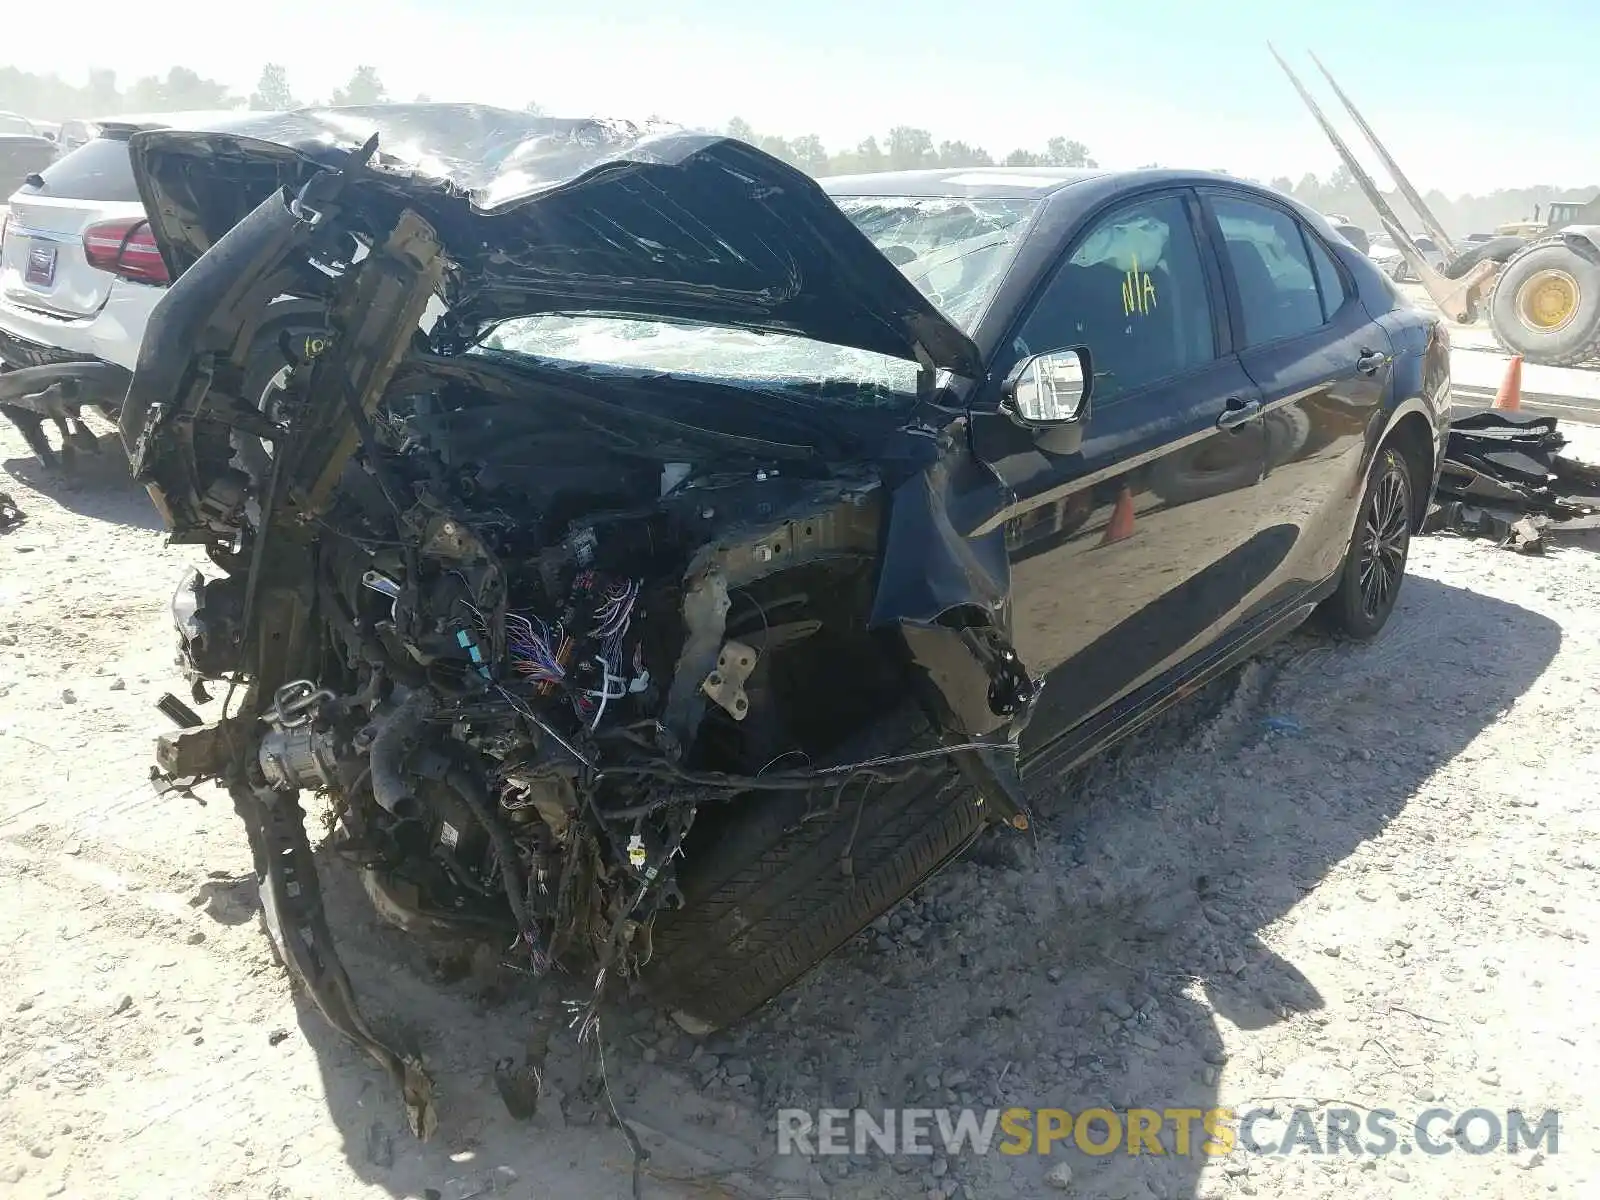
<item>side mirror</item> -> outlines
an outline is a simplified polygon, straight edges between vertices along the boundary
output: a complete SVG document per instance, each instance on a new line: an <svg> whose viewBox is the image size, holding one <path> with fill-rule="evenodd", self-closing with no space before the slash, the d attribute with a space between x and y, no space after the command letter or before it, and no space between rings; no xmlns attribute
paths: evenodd
<svg viewBox="0 0 1600 1200"><path fill-rule="evenodd" d="M1086 347L1080 346L1026 358L1016 366L1002 388L1002 410L1017 424L1035 432L1042 448L1055 453L1075 453L1081 443L1084 418L1087 414L1092 387L1091 355Z"/></svg>

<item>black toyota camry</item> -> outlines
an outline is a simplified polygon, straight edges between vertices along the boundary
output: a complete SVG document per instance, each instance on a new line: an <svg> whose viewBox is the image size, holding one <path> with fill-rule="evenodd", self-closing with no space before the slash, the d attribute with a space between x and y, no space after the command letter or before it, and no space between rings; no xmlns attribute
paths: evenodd
<svg viewBox="0 0 1600 1200"><path fill-rule="evenodd" d="M965 847L987 823L1026 824L1026 776L1076 763L1308 617L1362 639L1388 620L1439 469L1450 395L1447 336L1318 216L1282 196L1222 176L1172 171L969 170L814 180L752 146L724 137L445 104L248 117L226 133L142 132L131 143L141 192L174 283L153 316L121 421L125 446L175 540L203 545L215 570L185 578L173 603L195 705L169 696L157 760L170 787L220 781L247 826L274 941L323 1011L401 1080L415 1128L433 1127L426 1072L365 1024L334 954L302 818L301 792L324 793L336 818L332 840L387 918L448 952L483 945L553 993L578 975L588 1005L616 978L636 977L691 1028L728 1024L770 999ZM236 701L207 720L219 683Z"/></svg>

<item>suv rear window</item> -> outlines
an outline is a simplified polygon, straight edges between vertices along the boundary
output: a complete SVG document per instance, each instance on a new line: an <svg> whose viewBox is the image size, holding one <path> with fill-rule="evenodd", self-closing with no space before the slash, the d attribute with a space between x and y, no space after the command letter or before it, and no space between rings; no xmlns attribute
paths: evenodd
<svg viewBox="0 0 1600 1200"><path fill-rule="evenodd" d="M130 163L127 140L99 136L72 151L43 170L44 188L28 187L24 189L27 193L98 202L141 202Z"/></svg>

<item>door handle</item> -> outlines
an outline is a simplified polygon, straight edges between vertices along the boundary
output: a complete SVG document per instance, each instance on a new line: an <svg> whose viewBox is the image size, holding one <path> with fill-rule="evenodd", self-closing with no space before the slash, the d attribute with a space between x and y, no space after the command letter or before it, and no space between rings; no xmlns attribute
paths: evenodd
<svg viewBox="0 0 1600 1200"><path fill-rule="evenodd" d="M1216 427L1222 430L1234 430L1252 421L1259 415L1261 408L1260 402L1255 400L1244 401L1242 402L1229 400L1227 409L1217 418Z"/></svg>
<svg viewBox="0 0 1600 1200"><path fill-rule="evenodd" d="M1376 375L1381 366L1388 362L1388 356L1378 352L1363 348L1356 362L1356 368L1361 374L1369 376Z"/></svg>

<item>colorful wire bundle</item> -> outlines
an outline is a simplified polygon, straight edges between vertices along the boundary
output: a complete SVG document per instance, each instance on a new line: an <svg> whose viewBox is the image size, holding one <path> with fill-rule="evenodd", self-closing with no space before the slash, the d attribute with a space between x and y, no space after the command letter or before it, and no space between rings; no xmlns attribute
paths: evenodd
<svg viewBox="0 0 1600 1200"><path fill-rule="evenodd" d="M566 675L562 653L570 655L570 639L564 638L559 624L552 630L536 617L530 617L515 613L507 613L505 620L508 650L514 669L530 681L541 685L541 692L563 683Z"/></svg>
<svg viewBox="0 0 1600 1200"><path fill-rule="evenodd" d="M601 652L595 660L602 673L601 689L588 691L575 700L580 715L591 720L591 729L597 728L609 702L627 695L628 683L622 672L624 643L641 586L638 581L626 581L608 587L604 600L596 611L592 636L599 641Z"/></svg>
<svg viewBox="0 0 1600 1200"><path fill-rule="evenodd" d="M641 588L639 581L624 581L608 586L594 614L594 623L589 636L599 644L599 654L593 659L601 674L601 687L574 692L571 699L579 716L597 727L609 703L628 694L628 678L623 674L626 637ZM508 613L505 620L507 647L514 669L546 694L566 684L575 641L558 623L548 626L536 616ZM593 576L587 573L576 582L579 589L592 586Z"/></svg>

